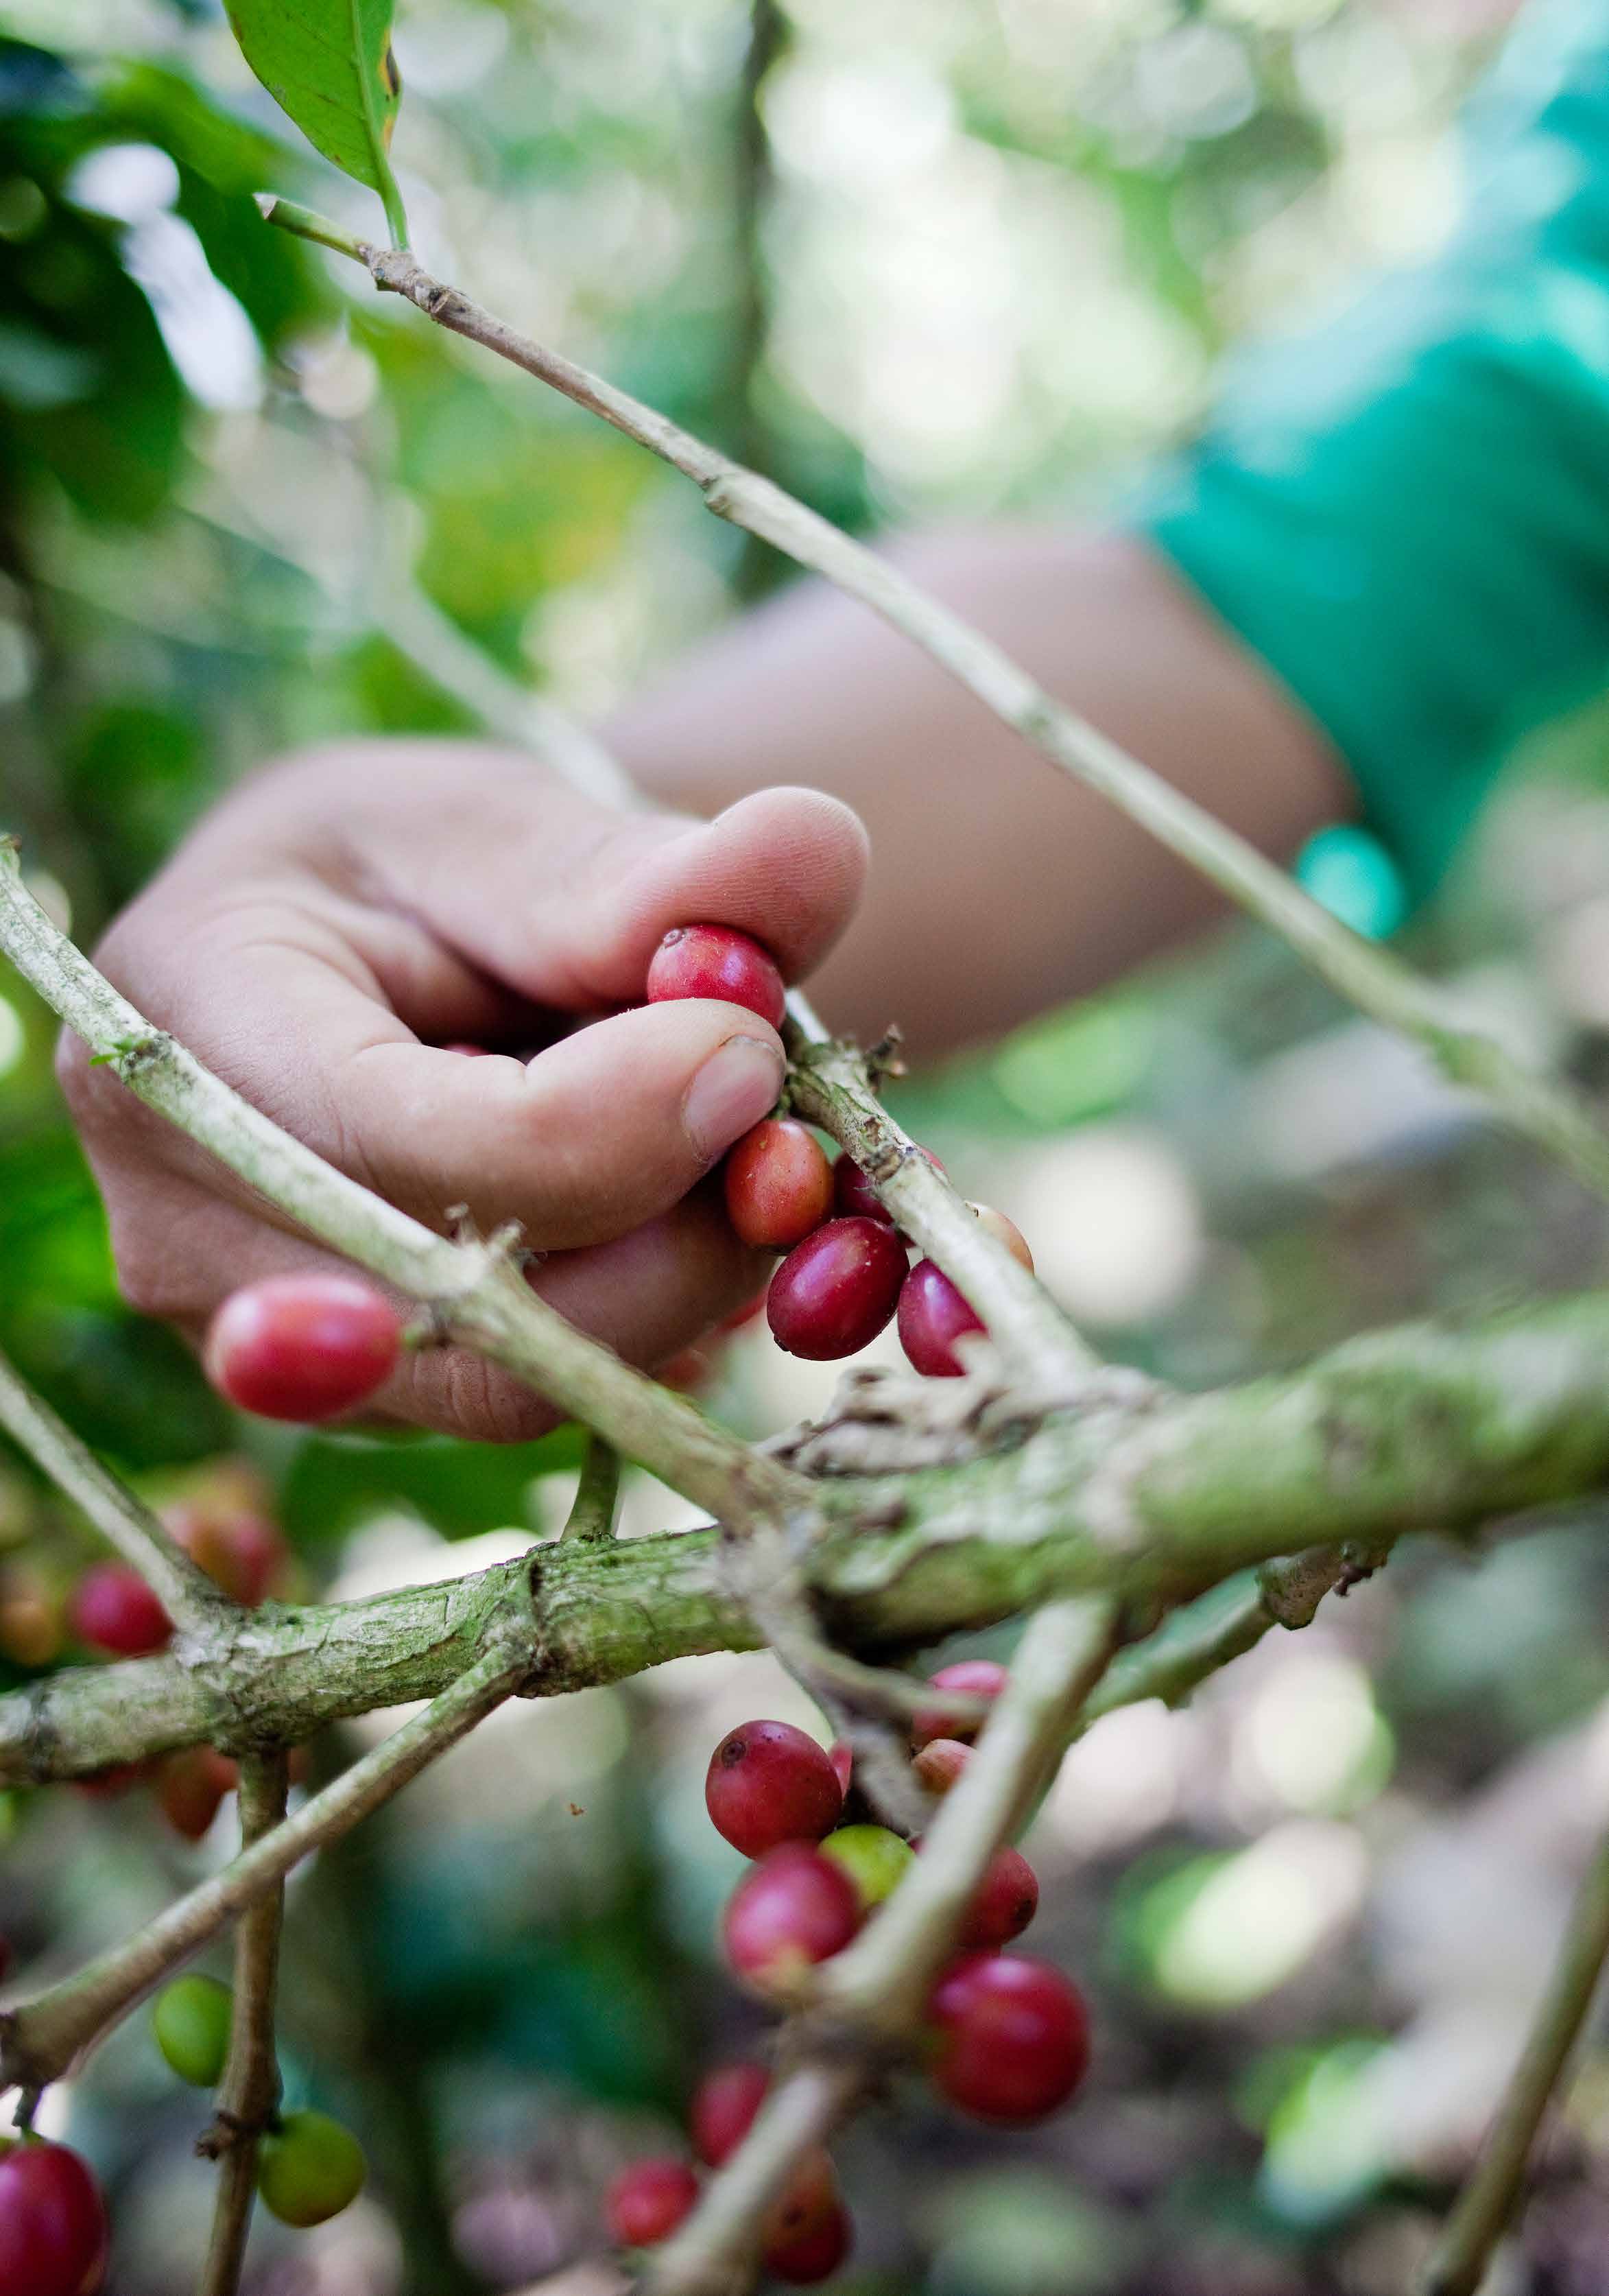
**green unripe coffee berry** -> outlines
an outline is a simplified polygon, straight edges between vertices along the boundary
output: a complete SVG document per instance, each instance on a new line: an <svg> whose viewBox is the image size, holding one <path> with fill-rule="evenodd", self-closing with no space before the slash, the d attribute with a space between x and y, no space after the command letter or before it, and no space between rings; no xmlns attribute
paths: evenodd
<svg viewBox="0 0 1609 2296"><path fill-rule="evenodd" d="M870 1824L858 1824L838 1829L826 1836L819 1845L821 1852L839 1864L855 1886L863 1909L869 1913L890 1897L914 1857L909 1843L888 1829Z"/></svg>
<svg viewBox="0 0 1609 2296"><path fill-rule="evenodd" d="M182 2079L200 2087L214 2087L222 2076L228 2051L233 2000L230 1988L213 1978L192 1974L169 1983L155 1999L151 2019L156 2041L168 2065Z"/></svg>
<svg viewBox="0 0 1609 2296"><path fill-rule="evenodd" d="M257 2188L266 2209L282 2222L300 2229L318 2226L343 2211L357 2195L366 2178L366 2159L358 2141L340 2122L315 2110L300 2110L284 2115L277 2130L264 2138L258 2155Z"/></svg>

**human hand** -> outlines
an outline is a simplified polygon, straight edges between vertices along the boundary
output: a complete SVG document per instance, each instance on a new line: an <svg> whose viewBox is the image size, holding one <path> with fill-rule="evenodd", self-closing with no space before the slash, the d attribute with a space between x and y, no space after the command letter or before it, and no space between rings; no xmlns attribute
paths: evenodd
<svg viewBox="0 0 1609 2296"><path fill-rule="evenodd" d="M849 919L865 870L865 835L848 808L812 791L778 788L745 799L708 825L667 813L618 814L576 794L524 754L468 742L406 740L334 745L265 769L213 811L106 935L97 962L135 1004L267 1115L339 1168L436 1229L461 1204L483 1232L513 1219L543 1259L535 1289L574 1323L646 1367L664 1361L760 1287L768 1263L739 1244L702 1176L777 1099L784 1058L776 1032L746 1008L703 1000L634 1006L655 946L672 925L708 921L751 932L792 979L810 972ZM265 1275L333 1263L329 1256L136 1100L70 1036L58 1062L61 1080L107 1204L119 1283L130 1303L197 1336L225 1293ZM387 1415L478 1439L520 1439L542 1431L556 1415L506 1373L462 1349L410 1352L376 1404ZM467 1040L493 1049L485 1059L443 1048Z"/></svg>

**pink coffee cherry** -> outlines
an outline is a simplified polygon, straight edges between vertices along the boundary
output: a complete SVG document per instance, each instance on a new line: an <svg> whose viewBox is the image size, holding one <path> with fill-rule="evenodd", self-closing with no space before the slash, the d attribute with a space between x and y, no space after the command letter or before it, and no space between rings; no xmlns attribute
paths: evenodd
<svg viewBox="0 0 1609 2296"><path fill-rule="evenodd" d="M606 2201L606 2218L611 2237L622 2247L641 2248L655 2245L668 2238L690 2212L698 2197L699 2186L696 2174L684 2161L673 2158L650 2158L633 2163L619 2172L611 2184Z"/></svg>
<svg viewBox="0 0 1609 2296"><path fill-rule="evenodd" d="M262 1416L309 1424L339 1415L368 1398L387 1380L398 1360L402 1322L394 1306L366 1283L340 1274L308 1272L264 1279L232 1293L213 1318L204 1349L204 1365L211 1382L239 1407Z"/></svg>
<svg viewBox="0 0 1609 2296"><path fill-rule="evenodd" d="M914 1369L927 1377L960 1377L965 1368L953 1349L953 1342L965 1332L982 1332L985 1326L949 1277L933 1261L922 1259L908 1274L898 1298L898 1328L901 1343Z"/></svg>
<svg viewBox="0 0 1609 2296"><path fill-rule="evenodd" d="M756 1857L787 1841L817 1841L839 1823L844 1795L829 1755L807 1734L781 1720L757 1720L736 1727L721 1741L711 1758L706 1782L706 1808L716 1831L747 1857Z"/></svg>
<svg viewBox="0 0 1609 2296"><path fill-rule="evenodd" d="M755 1013L775 1028L780 1028L785 1011L785 992L781 976L772 958L758 942L734 929L709 924L680 926L666 933L651 959L647 976L647 999L650 1003L704 997L739 1004Z"/></svg>
<svg viewBox="0 0 1609 2296"><path fill-rule="evenodd" d="M152 1654L167 1645L173 1628L164 1607L139 1573L123 1562L108 1562L92 1565L78 1580L69 1603L69 1624L78 1639L94 1648L125 1659Z"/></svg>
<svg viewBox="0 0 1609 2296"><path fill-rule="evenodd" d="M765 2067L751 2061L737 2061L712 2070L698 2085L690 2106L690 2125L695 2152L706 2166L718 2169L745 2139L769 2088L770 2076Z"/></svg>
<svg viewBox="0 0 1609 2296"><path fill-rule="evenodd" d="M952 1661L929 1677L930 1686L941 1692L949 1691L976 1700L994 1702L1007 1685L1008 1671L1004 1665L993 1660L976 1658ZM918 1743L940 1737L970 1742L983 1725L937 1702L933 1707L919 1711L912 1726L912 1737Z"/></svg>
<svg viewBox="0 0 1609 2296"><path fill-rule="evenodd" d="M825 1220L832 1204L832 1169L820 1144L805 1126L791 1119L766 1119L742 1136L727 1154L723 1175L724 1198L729 1218L740 1241L756 1249L785 1250L800 1242Z"/></svg>
<svg viewBox="0 0 1609 2296"><path fill-rule="evenodd" d="M724 1910L722 1941L732 1972L757 1992L780 2001L799 1994L812 1968L844 1948L861 1927L862 1911L855 1886L842 1866L806 1844L789 1843L772 1850L741 1879Z"/></svg>
<svg viewBox="0 0 1609 2296"><path fill-rule="evenodd" d="M884 1329L894 1311L907 1267L904 1250L892 1229L866 1218L830 1219L793 1249L774 1274L767 1299L767 1316L773 1337L783 1350L810 1361L833 1360L858 1352Z"/></svg>

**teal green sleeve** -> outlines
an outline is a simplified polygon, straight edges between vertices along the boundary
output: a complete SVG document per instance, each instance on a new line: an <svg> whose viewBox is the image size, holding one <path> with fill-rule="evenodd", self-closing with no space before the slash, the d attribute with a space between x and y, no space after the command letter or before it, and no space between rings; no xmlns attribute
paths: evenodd
<svg viewBox="0 0 1609 2296"><path fill-rule="evenodd" d="M1419 893L1433 883L1515 738L1609 679L1609 0L1550 0L1524 17L1467 120L1467 201L1444 252L1418 270L1384 280L1327 327L1244 357L1198 442L1155 476L1135 521L1323 726L1357 781L1368 817Z"/></svg>

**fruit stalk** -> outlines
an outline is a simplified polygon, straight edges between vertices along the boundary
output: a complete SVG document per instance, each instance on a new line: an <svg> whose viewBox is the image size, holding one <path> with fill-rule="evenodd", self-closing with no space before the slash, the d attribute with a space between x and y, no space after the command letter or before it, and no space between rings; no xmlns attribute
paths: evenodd
<svg viewBox="0 0 1609 2296"><path fill-rule="evenodd" d="M197 2296L236 2296L251 2220L259 2140L278 2103L280 2087L274 2038L274 2014L284 1894L282 1880L241 1915L235 1939L233 2009L230 2051L216 2099L215 2124L200 2148L217 2157L219 2178L208 2249ZM278 1752L242 1759L239 1792L242 1846L248 1849L285 1821L288 1788L288 1757Z"/></svg>

